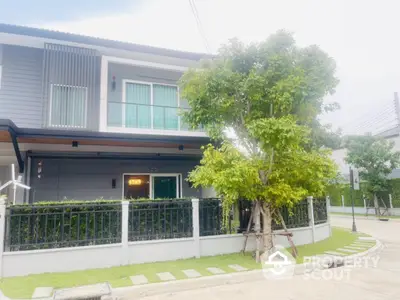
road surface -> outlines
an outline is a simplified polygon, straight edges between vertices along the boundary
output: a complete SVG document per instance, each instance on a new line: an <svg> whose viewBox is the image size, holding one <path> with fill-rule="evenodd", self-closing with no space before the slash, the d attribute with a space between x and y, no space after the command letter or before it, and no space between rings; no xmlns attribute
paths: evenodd
<svg viewBox="0 0 400 300"><path fill-rule="evenodd" d="M176 293L150 296L140 298L144 300L237 300L263 299L286 300L345 300L400 299L400 222L393 221L385 222L373 220L357 220L357 229L362 232L368 233L378 238L385 245L381 253L376 267L372 267L372 261L369 267L362 267L349 270L341 268L334 269L332 275L315 275L315 278L306 278L302 275L298 275L288 280L261 280L186 291ZM333 226L351 228L351 219L342 217L332 217ZM334 277L328 280L321 277Z"/></svg>

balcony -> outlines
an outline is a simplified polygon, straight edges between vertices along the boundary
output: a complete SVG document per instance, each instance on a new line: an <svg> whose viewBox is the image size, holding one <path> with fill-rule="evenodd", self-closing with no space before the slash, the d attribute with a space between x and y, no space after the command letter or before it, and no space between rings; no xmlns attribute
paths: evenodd
<svg viewBox="0 0 400 300"><path fill-rule="evenodd" d="M167 106L120 102L114 102L108 101L107 118L107 123L108 131L117 132L161 134L181 135L206 136L204 130L200 128L196 130L191 129L183 120L182 114L187 108Z"/></svg>

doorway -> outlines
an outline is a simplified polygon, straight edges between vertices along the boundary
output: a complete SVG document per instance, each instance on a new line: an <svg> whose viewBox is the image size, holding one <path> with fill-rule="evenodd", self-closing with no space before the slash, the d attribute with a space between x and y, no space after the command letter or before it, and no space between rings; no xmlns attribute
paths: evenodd
<svg viewBox="0 0 400 300"><path fill-rule="evenodd" d="M181 182L182 178L181 174L134 174L131 173L127 174L123 174L123 199L136 199L140 198L157 199L171 199L178 198L182 197L182 186Z"/></svg>

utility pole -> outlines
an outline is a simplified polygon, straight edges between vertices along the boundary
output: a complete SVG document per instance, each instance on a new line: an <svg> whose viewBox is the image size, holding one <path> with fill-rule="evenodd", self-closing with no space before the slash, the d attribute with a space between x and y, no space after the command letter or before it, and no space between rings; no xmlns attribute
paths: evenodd
<svg viewBox="0 0 400 300"><path fill-rule="evenodd" d="M353 216L352 232L354 233L358 232L357 231L355 220L354 207L355 206L354 201L353 190L358 190L360 189L359 182L359 177L358 170L350 167L350 196L352 204L352 218Z"/></svg>
<svg viewBox="0 0 400 300"><path fill-rule="evenodd" d="M396 116L397 122L397 128L399 135L400 133L400 110L399 97L397 92L395 92L394 95L394 103Z"/></svg>

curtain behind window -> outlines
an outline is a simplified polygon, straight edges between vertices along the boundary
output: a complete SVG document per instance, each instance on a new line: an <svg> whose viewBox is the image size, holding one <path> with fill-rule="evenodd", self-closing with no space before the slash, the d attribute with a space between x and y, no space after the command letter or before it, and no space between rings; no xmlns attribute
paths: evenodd
<svg viewBox="0 0 400 300"><path fill-rule="evenodd" d="M154 112L153 110L154 118L154 129L178 130L178 96L177 87L173 86L160 85L154 84L153 87L153 96Z"/></svg>
<svg viewBox="0 0 400 300"><path fill-rule="evenodd" d="M126 85L125 124L126 127L137 128L151 128L151 94L150 90L151 86L146 84L131 83L127 83Z"/></svg>
<svg viewBox="0 0 400 300"><path fill-rule="evenodd" d="M50 118L50 126L65 127L75 127L82 128L86 127L86 110L87 92L86 88L82 87L78 87L57 85L53 85L52 88Z"/></svg>

